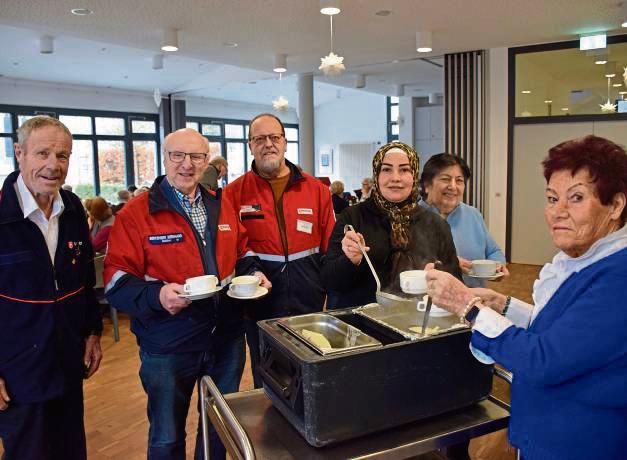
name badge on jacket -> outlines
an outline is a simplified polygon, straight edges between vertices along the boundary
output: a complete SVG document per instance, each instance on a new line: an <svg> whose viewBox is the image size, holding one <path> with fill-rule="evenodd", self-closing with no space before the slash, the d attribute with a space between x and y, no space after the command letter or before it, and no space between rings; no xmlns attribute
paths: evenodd
<svg viewBox="0 0 627 460"><path fill-rule="evenodd" d="M218 226L218 230L221 231L231 231L231 228L229 224L219 224Z"/></svg>
<svg viewBox="0 0 627 460"><path fill-rule="evenodd" d="M176 233L172 234L150 235L149 234L148 239L149 243L154 245L165 244L177 243L183 241L184 237L182 233Z"/></svg>
<svg viewBox="0 0 627 460"><path fill-rule="evenodd" d="M301 220L297 220L297 231L298 231L306 233L311 234L313 229L313 223Z"/></svg>
<svg viewBox="0 0 627 460"><path fill-rule="evenodd" d="M313 209L309 208L297 208L297 214L302 215L313 215Z"/></svg>

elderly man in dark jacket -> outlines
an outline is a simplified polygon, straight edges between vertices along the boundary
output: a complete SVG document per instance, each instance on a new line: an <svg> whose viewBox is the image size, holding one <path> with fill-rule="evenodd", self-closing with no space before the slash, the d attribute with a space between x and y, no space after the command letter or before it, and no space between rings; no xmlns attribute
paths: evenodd
<svg viewBox="0 0 627 460"><path fill-rule="evenodd" d="M78 196L61 189L67 173L71 154L72 138L67 128L55 118L38 116L27 121L19 129L15 152L20 170L12 173L5 180L0 198L0 263L2 270L0 281L0 437L3 442L6 460L53 459L86 459L82 381L97 371L102 356L99 343L102 326L100 313L93 288L95 281L93 255L85 213Z"/></svg>

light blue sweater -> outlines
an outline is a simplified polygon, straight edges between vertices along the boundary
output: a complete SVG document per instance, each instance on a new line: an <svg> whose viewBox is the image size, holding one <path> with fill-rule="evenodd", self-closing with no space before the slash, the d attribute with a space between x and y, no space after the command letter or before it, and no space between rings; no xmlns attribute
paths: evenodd
<svg viewBox="0 0 627 460"><path fill-rule="evenodd" d="M450 227L458 256L460 256L468 260L486 259L493 260L501 263L505 263L505 258L503 253L489 233L482 216L477 209L461 202L448 216L446 220ZM464 275L464 283L469 287L485 287L485 281L480 279L474 278ZM431 206L423 200L419 200L419 204L424 208L437 214L440 214L438 210L435 206Z"/></svg>

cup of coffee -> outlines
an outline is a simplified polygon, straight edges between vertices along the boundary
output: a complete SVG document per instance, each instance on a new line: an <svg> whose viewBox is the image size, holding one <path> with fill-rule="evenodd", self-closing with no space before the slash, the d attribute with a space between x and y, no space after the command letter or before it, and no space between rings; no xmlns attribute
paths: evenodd
<svg viewBox="0 0 627 460"><path fill-rule="evenodd" d="M472 260L472 270L473 274L481 276L491 276L496 274L497 268L497 262L492 260Z"/></svg>
<svg viewBox="0 0 627 460"><path fill-rule="evenodd" d="M202 294L213 291L217 288L218 281L217 277L213 275L204 275L186 279L183 289L185 294Z"/></svg>
<svg viewBox="0 0 627 460"><path fill-rule="evenodd" d="M427 291L426 270L411 270L409 271L405 271L400 273L400 286L402 291L409 294L421 294Z"/></svg>
<svg viewBox="0 0 627 460"><path fill-rule="evenodd" d="M258 277L250 275L246 276L240 276L233 278L229 290L237 296L244 297L253 296L257 290L260 283L260 281Z"/></svg>

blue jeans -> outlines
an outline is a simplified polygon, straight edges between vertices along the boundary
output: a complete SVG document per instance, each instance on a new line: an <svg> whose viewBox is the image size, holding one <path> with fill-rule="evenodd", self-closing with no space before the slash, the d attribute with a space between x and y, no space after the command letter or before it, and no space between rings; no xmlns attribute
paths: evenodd
<svg viewBox="0 0 627 460"><path fill-rule="evenodd" d="M185 425L192 393L199 379L205 375L209 375L223 394L230 393L238 391L245 360L244 337L240 336L231 340L212 345L211 350L204 352L192 352L176 354L155 354L140 350L141 365L139 375L148 398L148 417L150 423L148 445L148 460L185 460ZM218 460L226 458L226 451L213 427L210 427L210 458ZM203 446L200 416L196 441L195 459L203 459Z"/></svg>

